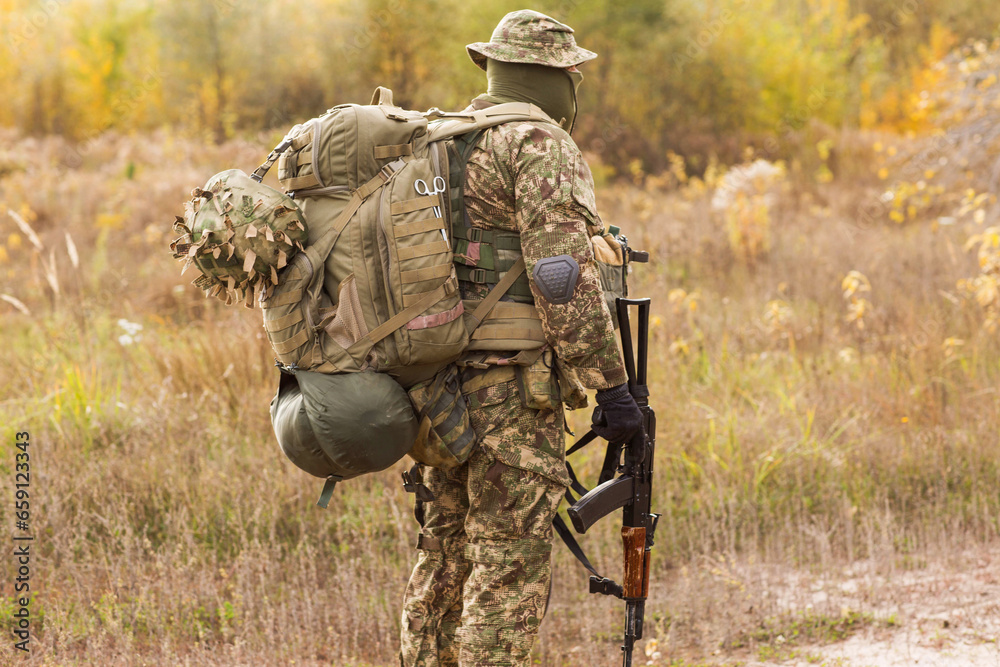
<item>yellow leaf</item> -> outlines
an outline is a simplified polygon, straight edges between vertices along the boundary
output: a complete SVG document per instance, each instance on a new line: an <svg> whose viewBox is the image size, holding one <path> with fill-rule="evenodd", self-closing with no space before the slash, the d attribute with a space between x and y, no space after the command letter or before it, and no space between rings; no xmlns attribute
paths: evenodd
<svg viewBox="0 0 1000 667"><path fill-rule="evenodd" d="M888 178L889 172L887 168L883 167L878 170L878 177L880 180L884 180Z"/></svg>
<svg viewBox="0 0 1000 667"><path fill-rule="evenodd" d="M125 218L124 214L99 214L97 217L96 223L98 227L113 230L120 228L123 225Z"/></svg>
<svg viewBox="0 0 1000 667"><path fill-rule="evenodd" d="M680 356L686 356L690 351L689 346L686 340L682 338L679 338L672 342L668 349L669 353Z"/></svg>
<svg viewBox="0 0 1000 667"><path fill-rule="evenodd" d="M842 281L841 289L843 290L845 299L853 297L858 292L871 292L871 283L866 276L858 271L852 269L845 277Z"/></svg>
<svg viewBox="0 0 1000 667"><path fill-rule="evenodd" d="M996 302L1000 294L1000 285L998 285L997 280L994 276L981 276L977 283L977 289L975 297L980 306L988 306Z"/></svg>
<svg viewBox="0 0 1000 667"><path fill-rule="evenodd" d="M673 303L677 302L682 301L687 297L687 293L684 289L680 288L676 288L671 290L668 294L668 302Z"/></svg>

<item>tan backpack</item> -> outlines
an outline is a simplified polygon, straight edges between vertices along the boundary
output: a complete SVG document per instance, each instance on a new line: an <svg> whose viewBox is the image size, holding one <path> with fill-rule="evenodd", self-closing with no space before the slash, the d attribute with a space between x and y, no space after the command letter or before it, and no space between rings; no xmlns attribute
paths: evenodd
<svg viewBox="0 0 1000 667"><path fill-rule="evenodd" d="M378 88L370 106L342 105L293 129L251 177L259 181L276 161L279 181L308 220L309 239L304 252L299 252L261 299L265 330L281 367L335 373L371 370L396 374L405 386L433 375L433 370L458 357L469 345L470 322L482 321L504 292L524 271L523 260L511 268L471 319L461 299L452 252L452 204L449 185L449 156L444 142L454 136L516 120L552 122L540 109L528 104L506 104L471 113L415 112L393 106L391 90ZM427 122L438 121L431 142Z"/></svg>

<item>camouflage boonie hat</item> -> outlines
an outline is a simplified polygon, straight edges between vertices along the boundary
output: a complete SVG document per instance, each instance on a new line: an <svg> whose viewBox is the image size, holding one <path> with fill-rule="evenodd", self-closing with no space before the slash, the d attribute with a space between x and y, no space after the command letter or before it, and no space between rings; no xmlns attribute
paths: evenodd
<svg viewBox="0 0 1000 667"><path fill-rule="evenodd" d="M485 71L487 58L503 62L535 64L559 68L567 68L596 58L597 54L576 45L572 28L536 11L520 10L508 14L501 20L492 34L490 42L480 42L467 45L467 50L474 63Z"/></svg>
<svg viewBox="0 0 1000 667"><path fill-rule="evenodd" d="M202 274L192 282L208 294L225 300L228 305L243 298L251 308L255 289L267 290L278 283L278 273L309 239L305 220L296 203L287 195L253 180L240 170L232 169L212 176L204 187L192 190L192 200L186 203L184 217L177 216L173 229L182 235L169 245L174 257L184 262L184 270L193 263Z"/></svg>

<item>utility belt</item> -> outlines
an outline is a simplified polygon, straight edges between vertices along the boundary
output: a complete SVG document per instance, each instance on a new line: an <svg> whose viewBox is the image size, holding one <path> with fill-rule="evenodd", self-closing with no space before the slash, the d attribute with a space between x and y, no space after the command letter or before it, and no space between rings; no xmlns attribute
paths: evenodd
<svg viewBox="0 0 1000 667"><path fill-rule="evenodd" d="M418 417L418 435L410 456L419 463L446 469L454 468L464 463L475 449L475 438L469 417L469 408L475 409L477 402L475 395L482 390L506 383L515 382L523 407L537 410L557 410L564 404L571 409L585 407L587 400L585 390L573 371L559 360L549 346L524 351L514 354L486 351L471 351L463 355L456 363L447 365L431 379L414 386L407 392Z"/></svg>

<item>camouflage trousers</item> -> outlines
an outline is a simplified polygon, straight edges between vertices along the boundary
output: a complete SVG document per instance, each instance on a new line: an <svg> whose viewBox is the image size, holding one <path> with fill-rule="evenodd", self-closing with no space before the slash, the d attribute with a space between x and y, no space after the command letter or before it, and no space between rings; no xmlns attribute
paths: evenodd
<svg viewBox="0 0 1000 667"><path fill-rule="evenodd" d="M551 577L552 521L568 481L564 465L563 411L525 408L514 380L466 394L478 446L467 462L453 471L423 467L422 479L435 495L435 500L424 505L418 561L410 577L403 603L400 664L404 667L528 666L531 648L548 605Z"/></svg>

